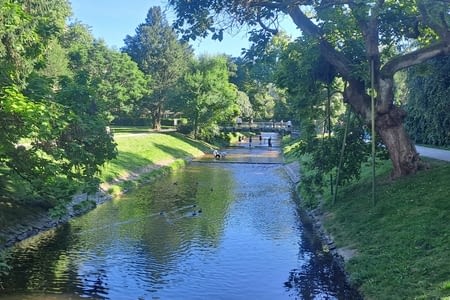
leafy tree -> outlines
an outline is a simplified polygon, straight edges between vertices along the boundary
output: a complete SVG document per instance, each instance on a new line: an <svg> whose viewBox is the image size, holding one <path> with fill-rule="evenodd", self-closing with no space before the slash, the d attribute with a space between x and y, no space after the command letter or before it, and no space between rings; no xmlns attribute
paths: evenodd
<svg viewBox="0 0 450 300"><path fill-rule="evenodd" d="M283 52L279 56L275 78L277 85L285 90L288 98L287 103L291 110L295 112L297 121L302 125L304 138L315 137L318 132L326 132L330 133L330 129L333 125L332 119L336 120L342 112L342 94L344 87L341 81L335 79L335 69L325 61L318 50L318 45L312 41L306 38L302 38L289 44Z"/></svg>
<svg viewBox="0 0 450 300"><path fill-rule="evenodd" d="M214 136L218 134L217 125L223 122L230 122L233 118L237 116L238 108L236 104L237 94L237 90L235 86L229 82L229 76L226 58L221 56L213 57L202 56L197 60L193 61L180 87L181 89L180 97L184 104L183 114L189 118L193 126L195 137L211 140Z"/></svg>
<svg viewBox="0 0 450 300"><path fill-rule="evenodd" d="M2 194L12 196L11 181L21 185L25 195L20 195L21 199L39 201L47 207L61 208L65 206L65 201L70 199L79 185L87 192L95 191L98 185L97 174L101 165L116 155L116 147L112 137L105 129L109 122L109 107L114 107L114 104L140 98L147 89L147 80L127 55L107 48L103 43L95 41L87 29L79 24L66 27L66 32L55 32L53 36L41 36L40 27L30 33L42 42L42 51L36 52L27 61L24 53L30 44L26 39L24 45L16 45L17 50L24 49L22 55L2 70L2 78L8 78L0 91L0 173L9 180L2 180ZM30 15L20 6L15 6L8 3L21 18L40 20L40 15ZM27 68L13 67L22 60L26 62ZM45 5L39 9L32 7L39 13L45 15ZM51 19L47 25L44 18L40 26L51 26ZM6 53L4 59L12 59ZM29 24L18 24L28 28ZM65 20L61 23L65 26Z"/></svg>
<svg viewBox="0 0 450 300"><path fill-rule="evenodd" d="M135 36L127 36L125 39L125 46L122 50L129 55L137 63L139 67L146 75L150 75L153 79L151 84L152 94L144 99L143 105L143 109L152 112L153 128L159 130L161 127L161 118L172 91L180 78L186 70L188 62L192 54L192 51L187 44L178 40L177 35L167 21L160 7L153 7L149 9L145 22L137 27Z"/></svg>
<svg viewBox="0 0 450 300"><path fill-rule="evenodd" d="M250 119L253 117L254 113L252 105L247 94L241 91L238 91L236 102L239 108L239 116L240 116L246 119Z"/></svg>
<svg viewBox="0 0 450 300"><path fill-rule="evenodd" d="M7 179L1 181L0 189L3 195L10 196L14 190L9 189L12 177L20 182L17 176L33 187L38 196L58 194L58 189L52 192L49 188L52 182L56 182L58 174L58 162L53 162L43 150L51 141L55 134L59 134L66 123L66 116L62 107L51 101L48 95L51 89L43 88L37 94L41 99L37 100L26 96L24 90L35 71L43 68L46 53L52 40L64 29L66 17L71 13L68 1L58 0L44 1L2 1L0 5L0 67L0 176ZM25 138L32 141L31 145L27 147L20 145ZM26 190L26 185L22 185L22 190ZM29 84L29 92L33 84Z"/></svg>
<svg viewBox="0 0 450 300"><path fill-rule="evenodd" d="M441 146L446 145L450 145L450 96L450 61L449 57L438 57L425 64L410 69L407 73L407 84L408 88L406 108L408 115L406 119L406 125L408 130L417 142L421 143Z"/></svg>
<svg viewBox="0 0 450 300"><path fill-rule="evenodd" d="M3 86L12 84L23 85L27 77L39 64L50 40L64 28L66 19L70 14L70 7L68 1L64 0L38 0L34 1L20 0L5 0L0 3L0 81Z"/></svg>
<svg viewBox="0 0 450 300"><path fill-rule="evenodd" d="M281 111L280 108L285 107L286 100L283 91L279 89L273 84L277 61L281 51L288 43L289 39L286 35L280 33L272 38L266 46L259 57L255 57L251 48L244 58L235 58L234 61L237 66L236 73L232 77L231 81L238 86L239 90L243 91L248 95L253 109L253 114L247 118L250 119L268 120L274 118L279 120L284 119L291 119L288 111Z"/></svg>
<svg viewBox="0 0 450 300"><path fill-rule="evenodd" d="M359 116L367 123L371 122L370 70L373 70L376 102L376 129L388 149L393 166L392 176L397 177L417 172L419 164L418 154L403 126L405 111L394 103L394 75L400 70L419 64L439 55L448 55L450 51L449 9L450 3L446 0L388 1L380 0L371 2L327 0L319 1L237 1L225 2L216 0L210 1L200 1L170 0L169 3L176 9L177 19L174 25L188 38L207 35L209 31L216 35L232 24L247 24L251 26L259 25L262 30L253 30L253 41L268 40L269 34L277 32L275 26L282 15L288 15L304 35L316 40L321 54L325 60L336 69L336 74L348 82L344 92L345 99Z"/></svg>
<svg viewBox="0 0 450 300"><path fill-rule="evenodd" d="M70 167L76 170L82 170L81 175L88 179L93 179L99 170L99 166L108 160L114 158L117 151L112 137L105 129L111 120L111 116L123 107L139 100L148 93L148 80L129 56L106 47L102 41L97 41L92 38L87 28L80 24L73 24L61 39L68 52L70 69L73 75L65 77L61 82L61 87L56 96L57 101L73 112L74 116L66 129L58 140L58 147L62 148L72 158L69 163Z"/></svg>

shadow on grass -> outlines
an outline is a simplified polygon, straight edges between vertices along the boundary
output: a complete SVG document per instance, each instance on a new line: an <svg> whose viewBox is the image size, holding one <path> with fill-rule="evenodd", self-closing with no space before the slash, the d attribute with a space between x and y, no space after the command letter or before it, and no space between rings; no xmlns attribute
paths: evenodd
<svg viewBox="0 0 450 300"><path fill-rule="evenodd" d="M121 151L117 158L107 163L104 168L102 176L104 180L109 181L113 180L115 178L120 177L122 172L128 170L133 170L141 168L154 163L153 161L147 158L140 155L136 155L135 153Z"/></svg>
<svg viewBox="0 0 450 300"><path fill-rule="evenodd" d="M211 145L205 142L200 140L196 140L188 137L180 133L176 132L169 132L164 134L170 135L178 139L180 139L182 140L193 147L195 147L199 149L204 152L207 152L211 150Z"/></svg>
<svg viewBox="0 0 450 300"><path fill-rule="evenodd" d="M128 133L126 134L139 133L148 133L152 132L151 128L148 126L135 126L129 127L123 126L118 127L116 126L112 126L112 131L115 133L121 134Z"/></svg>
<svg viewBox="0 0 450 300"><path fill-rule="evenodd" d="M190 153L179 148L170 147L165 145L159 144L154 143L154 146L164 152L172 156L174 159L181 158L193 157L194 156Z"/></svg>

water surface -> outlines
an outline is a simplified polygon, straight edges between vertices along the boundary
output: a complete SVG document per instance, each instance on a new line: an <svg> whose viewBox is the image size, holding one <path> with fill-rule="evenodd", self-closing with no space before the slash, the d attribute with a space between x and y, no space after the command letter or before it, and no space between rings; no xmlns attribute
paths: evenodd
<svg viewBox="0 0 450 300"><path fill-rule="evenodd" d="M321 251L321 246L302 223L291 184L281 164L276 164L269 149L240 149L230 153L230 157L260 157L268 154L270 164L227 163L210 161L206 163L194 162L185 169L105 204L84 216L73 220L68 224L22 242L14 248L11 262L13 269L10 275L2 280L5 290L0 291L0 298L11 299L351 299L357 297L346 285L343 276L333 264L329 255Z"/></svg>

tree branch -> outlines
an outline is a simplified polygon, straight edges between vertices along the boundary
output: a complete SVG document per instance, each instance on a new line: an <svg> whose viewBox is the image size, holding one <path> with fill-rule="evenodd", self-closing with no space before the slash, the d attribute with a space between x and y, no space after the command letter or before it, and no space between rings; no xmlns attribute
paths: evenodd
<svg viewBox="0 0 450 300"><path fill-rule="evenodd" d="M313 23L301 10L298 6L290 6L287 12L290 16L299 29L300 29L306 34L317 39L319 42L321 52L330 64L332 64L341 75L348 80L352 79L352 73L351 64L349 60L341 53L334 48L326 39L318 26Z"/></svg>
<svg viewBox="0 0 450 300"><path fill-rule="evenodd" d="M278 33L278 29L276 28L271 28L263 23L263 22L260 16L258 14L257 20L259 25L266 31L267 31L272 34L275 35Z"/></svg>
<svg viewBox="0 0 450 300"><path fill-rule="evenodd" d="M428 47L419 49L415 51L396 57L392 59L382 67L381 72L381 76L385 78L392 76L398 71L407 68L424 62L439 55L450 55L450 43L446 41L442 41L434 44Z"/></svg>
<svg viewBox="0 0 450 300"><path fill-rule="evenodd" d="M426 1L417 1L417 6L419 10L422 17L424 23L432 29L444 40L450 40L450 32L447 24L444 17L442 15L443 12L439 11L438 15L432 15L429 11L433 9L433 5L438 6L436 2L431 4ZM437 10L436 6L434 9Z"/></svg>

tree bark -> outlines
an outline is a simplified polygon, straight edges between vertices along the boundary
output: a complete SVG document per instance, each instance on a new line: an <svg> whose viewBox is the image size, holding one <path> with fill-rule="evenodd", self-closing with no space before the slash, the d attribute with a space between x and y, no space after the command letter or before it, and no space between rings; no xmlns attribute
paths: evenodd
<svg viewBox="0 0 450 300"><path fill-rule="evenodd" d="M450 54L450 37L434 44L393 58L382 67L380 63L379 45L376 15L373 15L367 23L363 20L359 22L365 39L366 53L369 61L374 60L374 89L376 90L375 121L376 130L386 146L393 166L392 177L395 178L415 173L419 167L419 156L403 125L403 120L406 114L403 110L394 104L394 74L398 71L425 61L441 54L446 55ZM320 51L327 61L334 66L339 73L349 84L344 93L345 99L360 116L369 124L371 123L371 99L366 90L369 83L354 77L351 62L328 42L318 26L311 21L297 6L291 6L287 11L296 25L305 33L316 38L320 41Z"/></svg>
<svg viewBox="0 0 450 300"><path fill-rule="evenodd" d="M419 165L419 155L416 150L415 146L412 142L403 125L403 120L406 114L402 109L391 105L391 108L388 112L383 114L377 113L376 120L376 128L377 132L386 146L388 150L391 161L393 165L393 170L391 174L392 179L407 175L413 174L417 172Z"/></svg>
<svg viewBox="0 0 450 300"><path fill-rule="evenodd" d="M152 115L153 129L156 131L160 131L161 129L161 116L162 108L160 104L158 104L155 108L153 112L152 111Z"/></svg>
<svg viewBox="0 0 450 300"><path fill-rule="evenodd" d="M377 133L387 148L393 166L393 170L391 174L392 178L396 178L414 173L418 170L419 164L419 156L410 138L403 125L403 121L406 114L404 110L394 105L393 82L388 80L383 80L378 84L379 88L378 98L376 102L375 126ZM364 83L356 81L350 82L344 93L345 101L349 103L356 112L370 125L371 121L371 99L365 92L364 87Z"/></svg>

